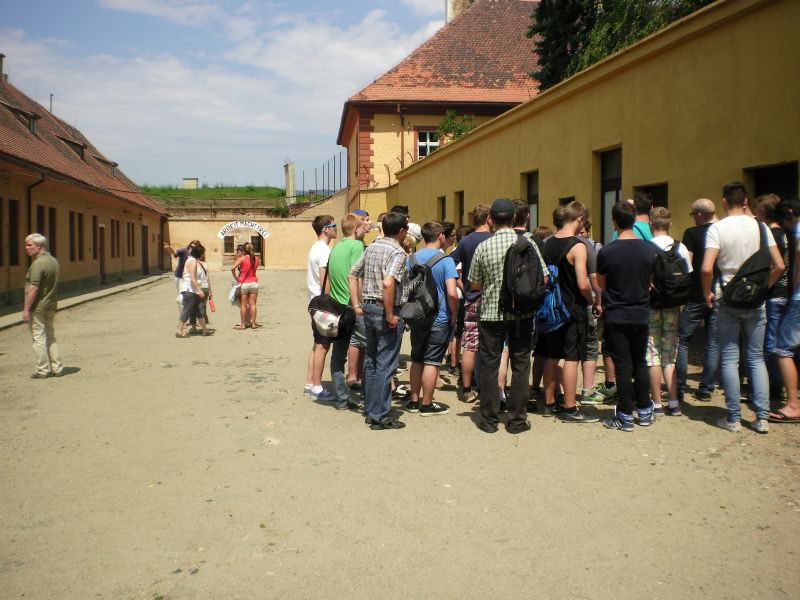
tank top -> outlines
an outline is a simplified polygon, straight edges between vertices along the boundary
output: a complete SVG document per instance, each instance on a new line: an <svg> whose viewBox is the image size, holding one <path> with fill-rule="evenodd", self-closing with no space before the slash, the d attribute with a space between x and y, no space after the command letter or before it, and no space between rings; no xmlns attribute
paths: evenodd
<svg viewBox="0 0 800 600"><path fill-rule="evenodd" d="M545 241L543 257L548 265L558 266L560 286L563 302L575 319L585 316L587 303L579 291L575 269L566 256L574 245L582 243L577 237L560 238L552 236Z"/></svg>
<svg viewBox="0 0 800 600"><path fill-rule="evenodd" d="M194 263L199 264L199 263L195 258L190 256L185 262L184 269L179 289L180 292L191 292L196 294L199 290L193 286L189 266ZM198 265L196 269L195 279L199 282L199 271L201 271Z"/></svg>
<svg viewBox="0 0 800 600"><path fill-rule="evenodd" d="M241 284L246 283L255 283L258 281L256 272L259 262L258 256L254 256L255 260L255 266L251 268L251 260L249 255L245 255L244 259L240 266L240 275L237 282Z"/></svg>

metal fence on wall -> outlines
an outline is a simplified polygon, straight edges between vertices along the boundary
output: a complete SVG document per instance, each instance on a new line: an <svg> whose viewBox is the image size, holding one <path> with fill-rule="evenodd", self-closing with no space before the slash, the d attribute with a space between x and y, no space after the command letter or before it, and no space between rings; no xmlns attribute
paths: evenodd
<svg viewBox="0 0 800 600"><path fill-rule="evenodd" d="M295 194L291 195L289 177L287 172L286 188L287 192L286 200L288 204L319 201L332 195L347 187L347 164L346 152L342 150L321 164L314 167L294 172L294 180Z"/></svg>

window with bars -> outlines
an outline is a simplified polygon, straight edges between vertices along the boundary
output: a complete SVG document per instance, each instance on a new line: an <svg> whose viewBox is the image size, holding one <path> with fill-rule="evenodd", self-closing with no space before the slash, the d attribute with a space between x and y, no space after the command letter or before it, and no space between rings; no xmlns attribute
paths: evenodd
<svg viewBox="0 0 800 600"><path fill-rule="evenodd" d="M69 211L69 261L76 261L76 226L75 211Z"/></svg>
<svg viewBox="0 0 800 600"><path fill-rule="evenodd" d="M57 257L57 228L56 209L52 207L48 209L48 233L49 251L52 256Z"/></svg>
<svg viewBox="0 0 800 600"><path fill-rule="evenodd" d="M440 143L439 140L439 135L437 131L417 131L417 157L420 158L426 157L439 148Z"/></svg>

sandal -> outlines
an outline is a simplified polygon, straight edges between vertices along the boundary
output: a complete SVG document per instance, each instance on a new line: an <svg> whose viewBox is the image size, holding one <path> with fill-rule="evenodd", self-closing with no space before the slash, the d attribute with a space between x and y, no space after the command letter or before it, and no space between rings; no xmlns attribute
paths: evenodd
<svg viewBox="0 0 800 600"><path fill-rule="evenodd" d="M176 332L175 335L176 338L182 338L180 339L187 338L188 336L186 333L182 334Z"/></svg>
<svg viewBox="0 0 800 600"><path fill-rule="evenodd" d="M251 329L257 329L261 327L261 324L255 323L254 322L251 326Z"/></svg>
<svg viewBox="0 0 800 600"><path fill-rule="evenodd" d="M246 328L239 324L238 324L233 327L236 330L245 330Z"/></svg>

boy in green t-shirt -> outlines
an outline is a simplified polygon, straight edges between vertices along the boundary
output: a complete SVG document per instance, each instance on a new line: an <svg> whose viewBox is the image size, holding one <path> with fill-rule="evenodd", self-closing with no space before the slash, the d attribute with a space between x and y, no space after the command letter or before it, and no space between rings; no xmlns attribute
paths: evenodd
<svg viewBox="0 0 800 600"><path fill-rule="evenodd" d="M332 249L328 259L328 282L327 287L331 296L340 303L350 306L351 298L348 283L348 276L352 267L360 258L365 250L363 240L366 230L362 218L354 214L348 214L343 217L341 224L342 237ZM344 410L358 406L351 401L348 388L357 386L359 368L365 344L365 328L363 315L357 316L353 333L349 340L345 339L333 340L333 346L330 367L335 390L337 409ZM345 361L348 361L348 374L345 378L344 369Z"/></svg>

